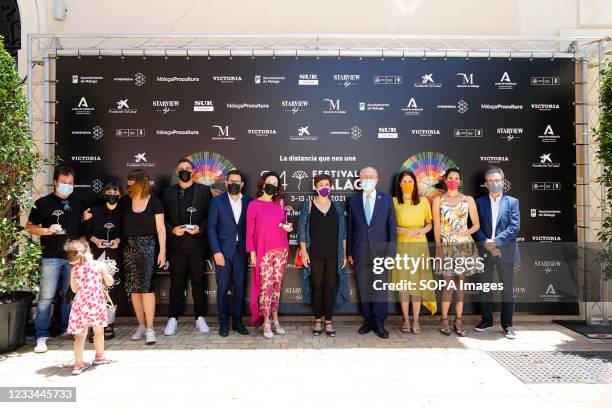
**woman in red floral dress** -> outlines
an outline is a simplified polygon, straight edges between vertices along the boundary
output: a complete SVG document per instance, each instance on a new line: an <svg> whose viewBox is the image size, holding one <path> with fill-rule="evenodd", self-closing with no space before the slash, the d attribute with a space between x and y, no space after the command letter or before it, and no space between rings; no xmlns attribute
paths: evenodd
<svg viewBox="0 0 612 408"><path fill-rule="evenodd" d="M74 351L75 357L75 362L72 373L74 375L80 374L92 365L83 361L83 352L89 327L93 327L95 348L96 354L92 364L97 365L106 364L114 361L104 357L104 329L107 325L107 318L106 301L102 285L111 286L114 281L112 275L108 273L106 266L101 262L94 260L90 251L89 245L85 241L75 240L67 243L64 248L69 261L73 266L71 274L71 289L75 293L69 318L68 333L75 335Z"/></svg>

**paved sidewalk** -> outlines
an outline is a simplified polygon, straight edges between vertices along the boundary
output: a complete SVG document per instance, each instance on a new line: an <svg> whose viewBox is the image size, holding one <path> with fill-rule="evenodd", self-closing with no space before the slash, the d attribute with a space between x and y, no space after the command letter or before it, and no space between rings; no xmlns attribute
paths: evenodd
<svg viewBox="0 0 612 408"><path fill-rule="evenodd" d="M162 333L164 320L157 321L158 343L152 346L130 340L135 323L123 320L116 325L117 338L107 342L108 356L119 360L115 364L93 368L78 377L72 377L69 369L60 366L72 359L72 340L49 340L49 352L35 355L32 344L0 357L1 386L77 386L77 403L62 406L96 407L155 406L258 407L262 406L321 407L495 407L609 407L612 400L612 384L525 384L491 357L489 351L612 351L612 341L588 339L554 323L525 319L516 323L517 340L506 340L498 327L481 334L471 331L476 319L466 319L468 338L444 337L437 330L437 318L422 317L422 335L406 335L399 332L400 321L395 317L386 324L391 336L388 340L380 340L373 334L357 335L358 321L336 321L336 339L311 336L309 320L283 319L287 334L268 341L253 329L248 337L234 334L222 339L216 332L217 326L213 321L210 334L197 334L191 317L180 320L178 335L166 338ZM86 360L93 358L92 346L87 344ZM4 404L0 406L28 406L23 404Z"/></svg>

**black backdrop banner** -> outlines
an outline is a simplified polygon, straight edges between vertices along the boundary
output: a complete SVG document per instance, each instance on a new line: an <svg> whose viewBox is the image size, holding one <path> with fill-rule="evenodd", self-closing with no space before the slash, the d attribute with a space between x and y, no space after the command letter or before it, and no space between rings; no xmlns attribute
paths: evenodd
<svg viewBox="0 0 612 408"><path fill-rule="evenodd" d="M486 193L482 187L484 171L493 164L502 168L506 175L505 192L520 199L522 221L519 241L528 241L576 242L574 90L575 66L573 59L503 59L331 57L61 57L57 58L56 156L77 171L77 193L92 201L105 183L113 178L123 182L129 169L144 168L154 178L156 192L177 180L173 173L177 160L188 156L194 163L197 181L211 186L214 192L222 190L226 172L235 167L247 174L247 192L253 195L257 177L267 169L281 173L291 222L297 223L299 207L313 194L312 181L316 173L330 173L334 180L333 199L343 202L348 195L359 189L358 170L368 164L378 169L380 180L378 189L391 192L394 176L404 167L416 172L421 190L430 199L441 193L439 179L449 167L459 167L464 173L463 191L475 197ZM291 265L297 243L293 233L290 260L284 283L281 312L306 313L310 308L300 304L299 270ZM162 274L158 291L161 303L167 302L169 279ZM351 276L352 303L339 309L343 313L357 312L355 285ZM215 295L214 275L209 262L209 302L214 305Z"/></svg>

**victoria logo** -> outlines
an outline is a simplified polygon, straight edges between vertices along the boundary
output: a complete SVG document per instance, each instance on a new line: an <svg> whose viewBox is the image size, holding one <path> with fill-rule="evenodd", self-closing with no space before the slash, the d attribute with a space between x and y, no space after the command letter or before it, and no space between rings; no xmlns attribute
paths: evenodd
<svg viewBox="0 0 612 408"><path fill-rule="evenodd" d="M276 129L248 129L247 132L249 135L253 135L257 137L264 137L276 135L277 133Z"/></svg>
<svg viewBox="0 0 612 408"><path fill-rule="evenodd" d="M225 76L215 75L217 76L213 76L213 81L228 84L238 83L242 81L242 77L240 76Z"/></svg>
<svg viewBox="0 0 612 408"><path fill-rule="evenodd" d="M434 81L433 77L433 73L429 73L422 76L420 82L414 83L413 87L420 88L438 88L442 87L442 84Z"/></svg>
<svg viewBox="0 0 612 408"><path fill-rule="evenodd" d="M480 86L481 85L475 83L474 78L474 74L472 73L457 73L458 78L459 76L460 82L457 86L459 88L479 88Z"/></svg>
<svg viewBox="0 0 612 408"><path fill-rule="evenodd" d="M495 164L509 161L509 157L507 156L480 156L481 163L482 162L486 162L490 164Z"/></svg>
<svg viewBox="0 0 612 408"><path fill-rule="evenodd" d="M341 109L340 103L340 99L333 99L325 98L327 99L323 99L323 102L327 104L327 109L324 109L323 112L325 114L346 114L346 111Z"/></svg>
<svg viewBox="0 0 612 408"><path fill-rule="evenodd" d="M101 161L101 157L97 155L87 155L83 156L71 156L71 160L74 162L77 162L85 164L90 163Z"/></svg>
<svg viewBox="0 0 612 408"><path fill-rule="evenodd" d="M121 99L115 103L116 107L114 108L110 108L108 112L112 114L132 114L137 113L137 109L130 108L129 104L128 103L128 99L121 100Z"/></svg>
<svg viewBox="0 0 612 408"><path fill-rule="evenodd" d="M411 129L411 131L412 135L424 137L429 137L441 134L439 129Z"/></svg>
<svg viewBox="0 0 612 408"><path fill-rule="evenodd" d="M415 98L410 98L410 99L406 106L401 109L405 116L416 116L420 115L423 110L423 109L418 106L416 102Z"/></svg>
<svg viewBox="0 0 612 408"><path fill-rule="evenodd" d="M509 72L504 72L499 80L494 84L498 89L503 90L509 90L514 89L515 86L516 88L517 83L512 81L508 73Z"/></svg>
<svg viewBox="0 0 612 408"><path fill-rule="evenodd" d="M299 74L298 79L298 85L311 86L315 86L319 85L318 75L316 74Z"/></svg>
<svg viewBox="0 0 612 408"><path fill-rule="evenodd" d="M72 107L72 112L76 115L90 115L94 110L95 112L95 108L89 106L89 105L85 97L81 97L78 102L76 107Z"/></svg>
<svg viewBox="0 0 612 408"><path fill-rule="evenodd" d="M531 104L531 108L535 110L542 111L549 111L558 110L559 108L559 104L549 103L544 103L546 104L540 103L536 103L538 104Z"/></svg>
<svg viewBox="0 0 612 408"><path fill-rule="evenodd" d="M217 130L217 135L212 137L212 140L235 140L235 138L230 135L229 125L221 126L223 125L212 125L211 127Z"/></svg>

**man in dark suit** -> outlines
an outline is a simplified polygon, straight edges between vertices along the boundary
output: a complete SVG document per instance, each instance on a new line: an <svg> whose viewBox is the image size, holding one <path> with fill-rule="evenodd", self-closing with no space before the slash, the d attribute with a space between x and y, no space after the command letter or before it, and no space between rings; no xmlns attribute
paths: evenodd
<svg viewBox="0 0 612 408"><path fill-rule="evenodd" d="M230 314L232 318L232 329L243 335L250 334L242 322L245 287L246 263L247 258L246 247L246 218L247 206L252 199L248 196L241 193L244 183L241 173L237 170L232 170L228 172L226 183L227 192L213 198L208 215L208 233L211 249L214 257L217 286L217 302L219 325L219 336L226 337L229 333ZM228 300L228 293L232 286L232 305L231 309Z"/></svg>
<svg viewBox="0 0 612 408"><path fill-rule="evenodd" d="M482 278L484 282L492 282L493 276L493 269L496 269L500 280L503 284L501 311L501 325L506 337L512 339L516 338L512 323L514 308L513 277L514 265L520 261L520 256L516 239L520 228L520 219L519 200L506 194L503 194L504 174L500 168L495 167L488 170L485 174L485 184L489 191L488 195L480 197L476 201L480 223L480 229L473 235L483 253L485 269ZM482 332L492 327L493 321L491 292L482 292L482 321L475 327L475 331Z"/></svg>
<svg viewBox="0 0 612 408"><path fill-rule="evenodd" d="M210 189L206 186L194 182L192 178L193 168L191 161L182 158L177 165L176 172L179 179L178 184L168 187L164 190L162 199L165 211L165 223L169 238L168 255L170 270L171 283L169 305L169 319L163 333L168 336L176 334L177 328L177 321L182 312L184 304L184 295L188 275L190 279L194 304L194 314L196 321L196 329L203 333L209 333L209 328L204 318L206 311L205 284L205 262L208 252L208 243L206 237L207 228L206 226L208 209L212 196Z"/></svg>
<svg viewBox="0 0 612 408"><path fill-rule="evenodd" d="M388 270L378 275L373 273L374 258L395 257L396 245L396 221L392 199L388 194L375 190L378 179L377 170L372 167L365 167L360 172L360 179L363 190L350 196L347 203L348 223L347 255L349 261L355 268L360 298L360 309L365 322L359 329L359 334L365 334L372 330L381 338L388 338L389 334L383 325L388 313L388 299L386 290L375 290L372 285L376 279L387 283Z"/></svg>

